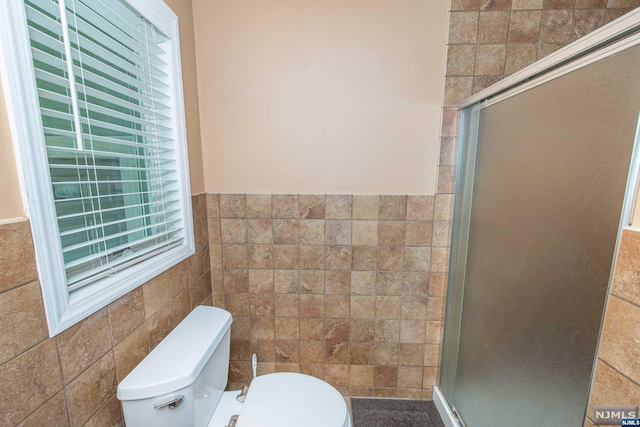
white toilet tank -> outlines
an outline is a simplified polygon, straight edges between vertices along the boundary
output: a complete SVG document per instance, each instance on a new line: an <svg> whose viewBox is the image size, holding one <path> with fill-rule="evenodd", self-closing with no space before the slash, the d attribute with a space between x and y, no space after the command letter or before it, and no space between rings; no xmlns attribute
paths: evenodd
<svg viewBox="0 0 640 427"><path fill-rule="evenodd" d="M229 356L230 352L230 329L232 318L230 313L222 309L205 306L198 306L118 385L117 397L122 403L126 427L147 427L206 426L227 384Z"/></svg>

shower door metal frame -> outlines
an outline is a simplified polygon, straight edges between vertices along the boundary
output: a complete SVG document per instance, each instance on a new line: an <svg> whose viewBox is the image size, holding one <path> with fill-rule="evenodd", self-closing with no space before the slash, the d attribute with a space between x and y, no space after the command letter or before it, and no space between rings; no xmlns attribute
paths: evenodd
<svg viewBox="0 0 640 427"><path fill-rule="evenodd" d="M600 28L592 33L469 98L456 106L461 113L453 227L445 319L446 328L441 357L440 385L435 386L433 392L434 401L447 427L458 427L465 424L447 400L441 386L446 371L455 382L463 301L466 258L466 251L454 252L454 248L466 248L469 235L469 224L471 208L480 111L484 108L624 50L640 43L640 7L615 21ZM638 192L640 173L640 121L639 117L631 160L616 244L607 293L611 285L622 229L630 224ZM445 354L445 342L456 343L455 354Z"/></svg>

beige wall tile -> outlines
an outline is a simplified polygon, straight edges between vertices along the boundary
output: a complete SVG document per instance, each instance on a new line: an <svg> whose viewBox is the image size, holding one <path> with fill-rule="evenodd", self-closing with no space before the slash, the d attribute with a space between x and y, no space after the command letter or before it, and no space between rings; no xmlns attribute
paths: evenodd
<svg viewBox="0 0 640 427"><path fill-rule="evenodd" d="M325 295L325 318L348 318L350 311L350 299L345 297L341 295Z"/></svg>
<svg viewBox="0 0 640 427"><path fill-rule="evenodd" d="M247 242L255 244L273 244L273 224L271 219L247 219Z"/></svg>
<svg viewBox="0 0 640 427"><path fill-rule="evenodd" d="M509 31L509 43L537 43L539 38L540 30L540 26L542 15L542 11L512 11L511 13Z"/></svg>
<svg viewBox="0 0 640 427"><path fill-rule="evenodd" d="M351 295L375 295L376 291L376 273L373 271L353 271L351 274Z"/></svg>
<svg viewBox="0 0 640 427"><path fill-rule="evenodd" d="M542 14L540 33L540 41L544 43L568 43L570 40L571 30L573 23L573 10L544 10Z"/></svg>
<svg viewBox="0 0 640 427"><path fill-rule="evenodd" d="M171 298L170 295L169 285L166 274L161 274L143 285L142 288L143 293L145 314L147 319L151 317L157 311L162 307L169 303Z"/></svg>
<svg viewBox="0 0 640 427"><path fill-rule="evenodd" d="M247 250L247 257L248 267L251 269L273 269L274 264L273 257L273 251L271 245L248 245Z"/></svg>
<svg viewBox="0 0 640 427"><path fill-rule="evenodd" d="M371 245L369 246L377 245L378 239L378 221L362 221L352 221L352 244L355 245Z"/></svg>
<svg viewBox="0 0 640 427"><path fill-rule="evenodd" d="M454 45L450 45L448 49L447 64L446 74L449 76L472 76L474 69L474 63L476 44L456 44Z"/></svg>
<svg viewBox="0 0 640 427"><path fill-rule="evenodd" d="M352 246L325 246L325 268L328 270L351 270L352 250Z"/></svg>
<svg viewBox="0 0 640 427"><path fill-rule="evenodd" d="M327 195L326 198L325 219L352 219L352 195Z"/></svg>
<svg viewBox="0 0 640 427"><path fill-rule="evenodd" d="M115 362L115 372L119 381L122 381L144 358L150 351L146 325L142 325L125 338L117 345L114 348L113 358Z"/></svg>
<svg viewBox="0 0 640 427"><path fill-rule="evenodd" d="M0 323L3 331L0 335L0 364L20 354L48 337L48 333L40 287L37 281L0 294Z"/></svg>
<svg viewBox="0 0 640 427"><path fill-rule="evenodd" d="M63 375L65 384L69 382L90 366L112 348L112 344L107 309L106 308L97 312L66 330L59 334L56 338L58 345Z"/></svg>
<svg viewBox="0 0 640 427"><path fill-rule="evenodd" d="M273 236L275 244L299 244L299 225L300 221L296 219L274 219L273 222Z"/></svg>
<svg viewBox="0 0 640 427"><path fill-rule="evenodd" d="M449 36L448 40L450 44L471 43L477 43L477 32L479 16L479 12L463 11L450 12L449 32Z"/></svg>
<svg viewBox="0 0 640 427"><path fill-rule="evenodd" d="M277 270L274 272L275 292L278 293L299 293L299 272L294 270Z"/></svg>
<svg viewBox="0 0 640 427"><path fill-rule="evenodd" d="M378 219L379 201L379 196L375 195L353 195L353 220L373 220Z"/></svg>
<svg viewBox="0 0 640 427"><path fill-rule="evenodd" d="M379 236L378 241L380 246L400 246L404 245L405 239L405 229L406 225L405 221L379 221Z"/></svg>
<svg viewBox="0 0 640 427"><path fill-rule="evenodd" d="M475 66L474 74L477 76L487 75L491 76L498 75L502 75L504 72L506 53L506 46L502 44L488 44L484 45L478 45L476 49Z"/></svg>
<svg viewBox="0 0 640 427"><path fill-rule="evenodd" d="M301 219L314 219L318 220L325 219L325 195L299 195L299 213Z"/></svg>
<svg viewBox="0 0 640 427"><path fill-rule="evenodd" d="M403 274L399 272L381 272L383 271L377 273L376 280L376 291L377 295L386 295L390 296L395 295L403 295Z"/></svg>
<svg viewBox="0 0 640 427"><path fill-rule="evenodd" d="M2 411L0 411L0 425L14 426L26 417L61 390L62 386L62 377L55 340L49 339L0 366L0 390L5 400Z"/></svg>
<svg viewBox="0 0 640 427"><path fill-rule="evenodd" d="M297 195L272 195L272 203L273 207L272 216L274 218L284 218L295 219L299 218L298 197Z"/></svg>
<svg viewBox="0 0 640 427"><path fill-rule="evenodd" d="M640 232L625 229L623 232L615 268L611 293L640 306L640 255Z"/></svg>
<svg viewBox="0 0 640 427"><path fill-rule="evenodd" d="M594 406L609 405L637 405L640 400L640 386L630 380L605 363L597 359L595 371L587 413L587 416L594 418Z"/></svg>
<svg viewBox="0 0 640 427"><path fill-rule="evenodd" d="M0 292L13 288L26 283L38 280L38 276L35 263L35 254L33 246L29 221L20 221L1 225L0 228L0 240L3 246L0 252Z"/></svg>
<svg viewBox="0 0 640 427"><path fill-rule="evenodd" d="M243 194L219 194L220 214L220 218L242 218L246 216L246 196Z"/></svg>
<svg viewBox="0 0 640 427"><path fill-rule="evenodd" d="M172 311L172 307L170 303L159 310L146 322L149 345L150 350L152 350L170 333L173 328Z"/></svg>
<svg viewBox="0 0 640 427"><path fill-rule="evenodd" d="M85 424L85 427L99 427L108 426L113 427L120 426L124 426L124 421L122 416L120 402L115 395Z"/></svg>
<svg viewBox="0 0 640 427"><path fill-rule="evenodd" d="M299 225L300 229L299 231L301 244L316 245L320 245L324 244L325 240L325 225L324 221L320 220L301 220Z"/></svg>
<svg viewBox="0 0 640 427"><path fill-rule="evenodd" d="M300 246L299 250L300 260L300 270L323 270L325 266L324 251L324 246Z"/></svg>
<svg viewBox="0 0 640 427"><path fill-rule="evenodd" d="M637 339L640 335L640 307L618 298L614 296L610 296L607 303L604 323L601 334L598 356L609 365L635 382L640 382L640 344Z"/></svg>
<svg viewBox="0 0 640 427"><path fill-rule="evenodd" d="M18 427L37 427L48 426L63 427L70 426L70 422L65 399L64 392L60 391L53 397L41 406L18 425Z"/></svg>
<svg viewBox="0 0 640 427"><path fill-rule="evenodd" d="M223 268L228 269L244 269L248 267L247 245L230 244L228 245L222 245Z"/></svg>
<svg viewBox="0 0 640 427"><path fill-rule="evenodd" d="M271 194L246 194L246 218L270 218L272 211Z"/></svg>
<svg viewBox="0 0 640 427"><path fill-rule="evenodd" d="M140 287L120 298L108 306L108 311L113 342L115 345L145 321L144 301L142 289Z"/></svg>
<svg viewBox="0 0 640 427"><path fill-rule="evenodd" d="M247 228L246 223L244 219L237 218L235 219L220 219L221 229L221 243L247 243Z"/></svg>
<svg viewBox="0 0 640 427"><path fill-rule="evenodd" d="M274 245L274 267L277 269L285 269L290 270L299 268L299 246L295 245Z"/></svg>
<svg viewBox="0 0 640 427"><path fill-rule="evenodd" d="M351 279L351 272L347 271L327 271L325 278L325 290L327 294L340 294L342 295L350 293Z"/></svg>
<svg viewBox="0 0 640 427"><path fill-rule="evenodd" d="M497 43L506 44L507 41L510 15L509 11L490 11L485 12L480 12L479 17L478 39L478 43Z"/></svg>

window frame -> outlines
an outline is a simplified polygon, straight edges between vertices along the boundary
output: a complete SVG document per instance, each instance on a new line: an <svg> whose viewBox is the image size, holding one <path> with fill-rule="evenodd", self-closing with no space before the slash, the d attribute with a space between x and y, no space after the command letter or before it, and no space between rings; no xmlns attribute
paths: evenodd
<svg viewBox="0 0 640 427"><path fill-rule="evenodd" d="M171 9L161 0L123 0L166 35L169 39L168 59L170 63L171 103L174 129L173 134L176 152L176 173L179 183L184 239L182 244L125 269L116 275L100 279L91 284L72 292L68 290L56 215L42 122L40 111L24 4L22 0L2 0L0 7L0 25L7 29L0 41L0 70L16 159L19 171L24 208L31 223L37 266L50 336L54 336L182 261L195 253L183 90L178 19Z"/></svg>

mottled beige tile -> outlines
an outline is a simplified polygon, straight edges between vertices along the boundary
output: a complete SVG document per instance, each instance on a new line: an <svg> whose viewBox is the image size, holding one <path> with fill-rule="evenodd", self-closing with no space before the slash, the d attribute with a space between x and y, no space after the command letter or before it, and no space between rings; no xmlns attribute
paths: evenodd
<svg viewBox="0 0 640 427"><path fill-rule="evenodd" d="M458 136L459 132L459 124L460 114L456 108L443 108L442 113L442 123L441 136L449 137L453 137Z"/></svg>
<svg viewBox="0 0 640 427"><path fill-rule="evenodd" d="M445 85L444 106L455 106L472 95L473 78L469 77L445 77Z"/></svg>
<svg viewBox="0 0 640 427"><path fill-rule="evenodd" d="M401 366L398 370L398 387L405 388L418 388L422 387L423 373L423 367L411 366Z"/></svg>
<svg viewBox="0 0 640 427"><path fill-rule="evenodd" d="M146 325L142 325L125 338L118 344L114 348L115 370L118 380L121 381L144 359L149 352L149 344ZM88 388L91 385L85 384Z"/></svg>
<svg viewBox="0 0 640 427"><path fill-rule="evenodd" d="M409 272L404 274L403 289L403 295L410 296L425 296L429 295L430 287L430 277L432 274L428 272Z"/></svg>
<svg viewBox="0 0 640 427"><path fill-rule="evenodd" d="M324 336L324 319L320 318L299 318L300 326L300 340L311 340L315 341L319 340L323 340Z"/></svg>
<svg viewBox="0 0 640 427"><path fill-rule="evenodd" d="M444 165L439 167L438 172L438 179L439 189L443 189L445 191L449 191L453 192L455 188L455 167L453 166ZM487 88L503 79L503 74L497 75L479 75L473 78L472 92L475 94ZM444 183L446 187L442 186Z"/></svg>
<svg viewBox="0 0 640 427"><path fill-rule="evenodd" d="M243 269L248 267L248 262L247 245L234 244L222 245L223 267L226 269Z"/></svg>
<svg viewBox="0 0 640 427"><path fill-rule="evenodd" d="M433 223L429 221L411 221L406 223L405 239L404 244L407 246L431 246L433 227Z"/></svg>
<svg viewBox="0 0 640 427"><path fill-rule="evenodd" d="M142 287L144 302L144 307L146 318L149 318L162 307L169 303L171 298L170 293L169 285L166 274L162 274L145 283Z"/></svg>
<svg viewBox="0 0 640 427"><path fill-rule="evenodd" d="M275 342L275 349L276 363L296 363L300 362L300 358L299 341L289 340L280 340Z"/></svg>
<svg viewBox="0 0 640 427"><path fill-rule="evenodd" d="M225 307L234 317L239 316L249 316L250 312L249 307L249 293L234 293L232 294L225 294Z"/></svg>
<svg viewBox="0 0 640 427"><path fill-rule="evenodd" d="M251 338L261 340L275 340L275 322L274 318L255 318L251 320Z"/></svg>
<svg viewBox="0 0 640 427"><path fill-rule="evenodd" d="M447 58L446 73L447 76L473 76L475 51L476 45L474 44L457 44L448 46Z"/></svg>
<svg viewBox="0 0 640 427"><path fill-rule="evenodd" d="M354 220L358 219L361 220L373 220L378 219L379 203L379 195L354 195L352 200L353 205L352 209L353 211L352 215Z"/></svg>
<svg viewBox="0 0 640 427"><path fill-rule="evenodd" d="M264 244L269 244L273 243L273 225L272 220L268 219L248 219L247 222L247 243Z"/></svg>
<svg viewBox="0 0 640 427"><path fill-rule="evenodd" d="M322 341L300 341L300 360L304 363L324 363L324 346Z"/></svg>
<svg viewBox="0 0 640 427"><path fill-rule="evenodd" d="M221 243L221 239L220 219L216 218L208 218L207 222L208 228L209 244L217 244Z"/></svg>
<svg viewBox="0 0 640 427"><path fill-rule="evenodd" d="M247 243L247 228L246 223L244 219L221 219L221 243Z"/></svg>
<svg viewBox="0 0 640 427"><path fill-rule="evenodd" d="M408 195L407 200L407 220L432 220L434 212L434 204L435 198L432 196Z"/></svg>
<svg viewBox="0 0 640 427"><path fill-rule="evenodd" d="M40 287L37 281L0 294L0 324L4 330L0 336L0 364L14 357L48 337L48 332Z"/></svg>
<svg viewBox="0 0 640 427"><path fill-rule="evenodd" d="M314 245L320 245L324 244L325 238L325 222L321 220L301 220L299 226L299 239L301 244Z"/></svg>
<svg viewBox="0 0 640 427"><path fill-rule="evenodd" d="M523 11L512 11L511 13L509 31L509 43L537 43L540 32L540 25L542 16L542 12L533 10L532 11L527 10Z"/></svg>
<svg viewBox="0 0 640 427"><path fill-rule="evenodd" d="M350 311L350 299L341 295L325 295L325 318L348 318Z"/></svg>
<svg viewBox="0 0 640 427"><path fill-rule="evenodd" d="M605 10L600 10L596 9L594 10L576 10L574 13L574 17L571 38L572 41L578 39L604 25L605 21Z"/></svg>
<svg viewBox="0 0 640 427"><path fill-rule="evenodd" d="M427 247L405 247L404 252L403 267L404 271L420 271L425 272L430 270L431 254L431 248Z"/></svg>
<svg viewBox="0 0 640 427"><path fill-rule="evenodd" d="M285 317L298 318L300 314L300 298L298 294L275 294L274 299L274 315L278 317Z"/></svg>
<svg viewBox="0 0 640 427"><path fill-rule="evenodd" d="M70 422L65 399L64 392L61 391L50 399L31 414L17 426L20 427L37 427L48 426L63 427L70 426Z"/></svg>
<svg viewBox="0 0 640 427"><path fill-rule="evenodd" d="M543 10L540 32L540 42L547 43L569 43L571 36L571 30L573 23L573 10Z"/></svg>
<svg viewBox="0 0 640 427"><path fill-rule="evenodd" d="M510 43L507 47L505 70L505 74L508 75L512 74L535 62L537 51L537 44L514 43Z"/></svg>
<svg viewBox="0 0 640 427"><path fill-rule="evenodd" d="M374 342L375 325L374 320L370 319L350 319L349 334L349 341L354 342Z"/></svg>
<svg viewBox="0 0 640 427"><path fill-rule="evenodd" d="M172 307L170 304L158 310L146 323L149 344L149 348L152 350L170 333L173 328L172 315Z"/></svg>
<svg viewBox="0 0 640 427"><path fill-rule="evenodd" d="M327 195L326 198L325 219L352 219L352 195Z"/></svg>
<svg viewBox="0 0 640 427"><path fill-rule="evenodd" d="M350 293L351 279L351 271L326 271L325 280L325 290L326 294L330 294L343 295Z"/></svg>
<svg viewBox="0 0 640 427"><path fill-rule="evenodd" d="M246 215L246 194L219 194L220 212L220 216L223 218L244 218Z"/></svg>
<svg viewBox="0 0 640 427"><path fill-rule="evenodd" d="M124 422L121 411L120 402L115 395L83 426L86 427L124 427Z"/></svg>
<svg viewBox="0 0 640 427"><path fill-rule="evenodd" d="M299 246L295 245L274 245L274 265L275 269L283 269L290 270L299 268Z"/></svg>
<svg viewBox="0 0 640 427"><path fill-rule="evenodd" d="M271 196L270 194L246 194L246 218L271 218L272 211Z"/></svg>
<svg viewBox="0 0 640 427"><path fill-rule="evenodd" d="M273 251L271 245L248 245L247 249L248 267L251 269L273 269L274 264L273 261Z"/></svg>
<svg viewBox="0 0 640 427"><path fill-rule="evenodd" d="M564 47L567 43L544 43L540 42L538 45L537 56L537 61L547 56Z"/></svg>
<svg viewBox="0 0 640 427"><path fill-rule="evenodd" d="M249 270L249 288L251 293L257 293L274 292L274 272L270 270Z"/></svg>
<svg viewBox="0 0 640 427"><path fill-rule="evenodd" d="M403 295L403 273L397 272L383 272L381 271L377 273L376 282L376 291L377 295L388 295L386 296Z"/></svg>
<svg viewBox="0 0 640 427"><path fill-rule="evenodd" d="M324 290L325 274L324 270L304 270L299 273L300 283L300 293L305 294L324 294Z"/></svg>
<svg viewBox="0 0 640 427"><path fill-rule="evenodd" d="M451 137L444 137L440 139L439 165L454 165L457 163L458 147L458 139ZM431 220L433 213L433 196L429 196L431 197ZM409 214L407 219L410 219Z"/></svg>
<svg viewBox="0 0 640 427"><path fill-rule="evenodd" d="M628 229L624 229L617 257L611 293L640 306L640 232Z"/></svg>
<svg viewBox="0 0 640 427"><path fill-rule="evenodd" d="M100 359L68 385L66 389L70 414L73 425L81 425L88 421L115 393L117 384L113 355L108 353Z"/></svg>
<svg viewBox="0 0 640 427"><path fill-rule="evenodd" d="M0 416L0 425L14 426L56 394L62 387L62 376L55 341L50 339L21 354L8 362L0 366L0 390L5 400Z"/></svg>
<svg viewBox="0 0 640 427"><path fill-rule="evenodd" d="M456 11L466 11L479 10L481 1L479 0L451 0L451 10Z"/></svg>
<svg viewBox="0 0 640 427"><path fill-rule="evenodd" d="M177 326L191 311L190 294L189 290L185 290L172 299L171 303L172 317L172 321L173 327Z"/></svg>
<svg viewBox="0 0 640 427"><path fill-rule="evenodd" d="M385 246L378 246L378 269L381 271L401 271L402 269L403 247Z"/></svg>
<svg viewBox="0 0 640 427"><path fill-rule="evenodd" d="M29 222L25 220L0 225L0 240L3 244L3 248L0 252L0 292L7 290L26 283L38 280L38 276L35 261L35 255Z"/></svg>
<svg viewBox="0 0 640 427"><path fill-rule="evenodd" d="M275 244L299 244L299 235L300 221L296 219L274 219L273 222L273 236Z"/></svg>
<svg viewBox="0 0 640 427"><path fill-rule="evenodd" d="M293 270L276 270L274 273L275 293L299 293L299 271Z"/></svg>
<svg viewBox="0 0 640 427"><path fill-rule="evenodd" d="M537 9L543 9L543 0L512 0L512 10L516 10Z"/></svg>
<svg viewBox="0 0 640 427"><path fill-rule="evenodd" d="M360 220L352 222L352 245L377 245L378 239L378 221L363 221Z"/></svg>
<svg viewBox="0 0 640 427"><path fill-rule="evenodd" d="M357 387L365 387L373 385L373 366L367 365L351 365L349 369L349 385Z"/></svg>
<svg viewBox="0 0 640 427"><path fill-rule="evenodd" d="M478 45L476 49L475 65L475 69L474 73L476 76L487 75L491 76L496 75L502 75L504 72L506 53L506 46L502 44L487 44L485 45Z"/></svg>
<svg viewBox="0 0 640 427"><path fill-rule="evenodd" d="M251 293L250 296L250 315L254 317L273 317L275 314L275 309L274 294L270 293L261 294Z"/></svg>
<svg viewBox="0 0 640 427"><path fill-rule="evenodd" d="M424 344L418 344L404 343L399 345L399 364L402 366L422 366L424 361Z"/></svg>
<svg viewBox="0 0 640 427"><path fill-rule="evenodd" d="M477 34L479 14L478 12L464 11L457 11L449 13L449 36L448 41L450 44L473 43L477 43Z"/></svg>
<svg viewBox="0 0 640 427"><path fill-rule="evenodd" d="M374 345L374 353L375 363L378 365L397 365L399 362L399 346L397 342L375 342Z"/></svg>
<svg viewBox="0 0 640 427"><path fill-rule="evenodd" d="M640 335L640 307L611 295L607 303L604 322L601 334L598 356L608 364L634 381L640 382L640 343L638 339Z"/></svg>
<svg viewBox="0 0 640 427"><path fill-rule="evenodd" d="M65 384L70 381L90 366L112 348L111 336L107 311L106 307L59 334L56 338L60 357L62 370Z"/></svg>
<svg viewBox="0 0 640 427"><path fill-rule="evenodd" d="M188 264L186 261L182 261L167 271L167 279L169 284L170 292L171 297L173 298L187 288L189 282L188 269Z"/></svg>
<svg viewBox="0 0 640 427"><path fill-rule="evenodd" d="M485 11L479 13L478 43L500 44L506 44L507 41L510 15L509 11Z"/></svg>
<svg viewBox="0 0 640 427"><path fill-rule="evenodd" d="M543 7L543 9L547 10L550 9L573 9L575 4L575 0L544 0Z"/></svg>
<svg viewBox="0 0 640 427"><path fill-rule="evenodd" d="M356 246L352 248L352 270L376 270L377 264L377 248L374 246Z"/></svg>
<svg viewBox="0 0 640 427"><path fill-rule="evenodd" d="M379 245L390 246L400 246L404 245L405 237L405 227L406 225L404 221L379 221L379 236L378 241Z"/></svg>
<svg viewBox="0 0 640 427"><path fill-rule="evenodd" d="M345 342L325 342L325 363L330 364L339 364L348 363L349 355L349 343Z"/></svg>
<svg viewBox="0 0 640 427"><path fill-rule="evenodd" d="M349 362L351 366L356 365L374 365L374 347L373 343L367 342L351 342L349 350Z"/></svg>
<svg viewBox="0 0 640 427"><path fill-rule="evenodd" d="M352 227L352 222L348 220L327 220L325 223L325 243L331 245L351 245Z"/></svg>
<svg viewBox="0 0 640 427"><path fill-rule="evenodd" d="M376 319L400 319L402 312L402 298L399 296L376 296L376 302L375 315Z"/></svg>
<svg viewBox="0 0 640 427"><path fill-rule="evenodd" d="M296 317L285 318L281 317L276 317L275 322L275 338L278 340L299 340L300 336L299 319ZM276 295L275 298L282 297L282 295ZM290 295L284 295L286 298ZM302 346L301 349L302 352Z"/></svg>
<svg viewBox="0 0 640 427"><path fill-rule="evenodd" d="M325 195L299 195L299 213L301 219L311 219L320 220L325 219Z"/></svg>
<svg viewBox="0 0 640 427"><path fill-rule="evenodd" d="M605 363L598 359L596 363L595 372L592 384L587 412L587 416L594 418L594 406L611 405L634 405L640 402L640 386L627 378Z"/></svg>
<svg viewBox="0 0 640 427"><path fill-rule="evenodd" d="M376 289L376 275L375 271L352 271L351 276L351 295L375 295Z"/></svg>
<svg viewBox="0 0 640 427"><path fill-rule="evenodd" d="M295 219L299 218L298 199L298 195L275 195L275 193L272 197L272 203L273 207L272 218L282 218Z"/></svg>
<svg viewBox="0 0 640 427"><path fill-rule="evenodd" d="M324 258L324 246L299 246L300 266L300 270L323 270L325 265Z"/></svg>
<svg viewBox="0 0 640 427"><path fill-rule="evenodd" d="M145 321L145 313L143 293L142 288L140 287L125 295L108 306L108 311L113 342L115 345L131 333L136 328Z"/></svg>
<svg viewBox="0 0 640 427"><path fill-rule="evenodd" d="M300 316L310 318L319 318L324 317L324 295L300 295Z"/></svg>
<svg viewBox="0 0 640 427"><path fill-rule="evenodd" d="M352 246L326 246L325 255L325 266L327 270L350 270L351 266L352 252L351 254Z"/></svg>
<svg viewBox="0 0 640 427"><path fill-rule="evenodd" d="M402 319L409 320L427 320L427 298L418 296L404 296L402 302ZM442 320L440 319L433 319L436 320Z"/></svg>
<svg viewBox="0 0 640 427"><path fill-rule="evenodd" d="M431 272L447 272L449 263L449 248L443 247L433 247L431 253Z"/></svg>
<svg viewBox="0 0 640 427"><path fill-rule="evenodd" d="M493 10L509 10L511 7L512 0L481 0L480 8L482 11Z"/></svg>
<svg viewBox="0 0 640 427"><path fill-rule="evenodd" d="M248 293L249 287L249 276L247 270L224 270L224 289L226 293Z"/></svg>
<svg viewBox="0 0 640 427"><path fill-rule="evenodd" d="M375 296L366 296L354 295L350 297L350 318L355 319L360 318L365 319L370 318L368 319L374 318L375 312Z"/></svg>
<svg viewBox="0 0 640 427"><path fill-rule="evenodd" d="M379 220L406 220L407 196L395 195L386 195L384 196L380 196L379 213Z"/></svg>
<svg viewBox="0 0 640 427"><path fill-rule="evenodd" d="M607 6L608 0L576 0L576 3L575 8L578 9L589 9L606 8Z"/></svg>

